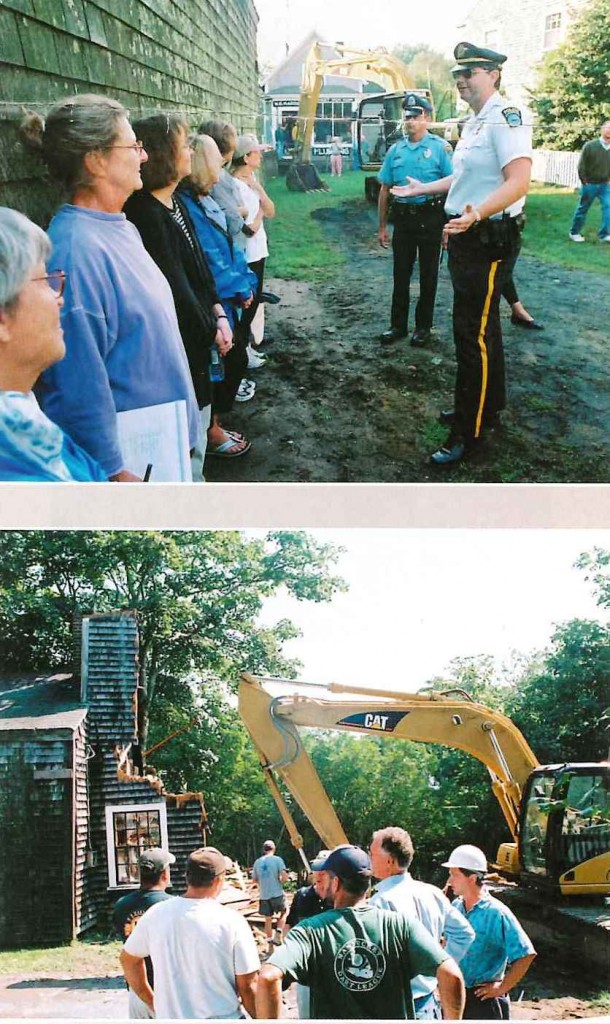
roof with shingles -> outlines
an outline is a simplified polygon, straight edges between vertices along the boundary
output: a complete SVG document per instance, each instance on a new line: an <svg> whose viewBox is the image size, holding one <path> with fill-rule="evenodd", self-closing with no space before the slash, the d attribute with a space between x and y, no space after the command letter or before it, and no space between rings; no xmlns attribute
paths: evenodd
<svg viewBox="0 0 610 1024"><path fill-rule="evenodd" d="M0 732L59 730L75 730L85 718L88 709L81 703L78 680L70 673L57 672L50 674L0 675Z"/></svg>

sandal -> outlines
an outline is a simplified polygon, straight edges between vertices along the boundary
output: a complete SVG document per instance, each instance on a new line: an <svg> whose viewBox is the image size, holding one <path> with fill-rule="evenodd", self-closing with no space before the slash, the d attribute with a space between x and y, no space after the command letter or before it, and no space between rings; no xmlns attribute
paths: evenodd
<svg viewBox="0 0 610 1024"><path fill-rule="evenodd" d="M251 442L244 438L238 439L228 432L224 431L227 435L227 440L219 445L208 445L205 456L209 455L215 457L227 459L231 459L239 457L247 453L251 448Z"/></svg>

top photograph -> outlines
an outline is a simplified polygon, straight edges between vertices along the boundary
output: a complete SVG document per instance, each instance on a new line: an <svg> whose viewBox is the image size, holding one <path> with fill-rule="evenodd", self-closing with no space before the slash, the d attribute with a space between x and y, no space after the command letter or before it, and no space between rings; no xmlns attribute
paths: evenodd
<svg viewBox="0 0 610 1024"><path fill-rule="evenodd" d="M610 477L610 392L606 348L610 308L610 40L608 0L523 0L517 13L498 0L432 0L425 17L397 10L391 0L368 5L292 0L2 0L0 14L0 482L233 483L606 483Z"/></svg>

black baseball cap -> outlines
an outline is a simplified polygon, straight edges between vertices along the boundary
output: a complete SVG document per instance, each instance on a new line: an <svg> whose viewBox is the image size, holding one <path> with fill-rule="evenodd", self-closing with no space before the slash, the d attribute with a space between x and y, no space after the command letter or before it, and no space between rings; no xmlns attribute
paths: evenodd
<svg viewBox="0 0 610 1024"><path fill-rule="evenodd" d="M329 871L342 880L348 880L358 878L363 879L372 877L371 864L369 856L362 848L349 845L345 845L335 848L323 863L318 866L315 870Z"/></svg>

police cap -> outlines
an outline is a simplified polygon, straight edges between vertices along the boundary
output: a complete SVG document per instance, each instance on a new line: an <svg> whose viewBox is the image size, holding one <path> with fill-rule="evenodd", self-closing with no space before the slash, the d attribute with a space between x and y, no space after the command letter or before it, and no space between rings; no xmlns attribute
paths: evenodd
<svg viewBox="0 0 610 1024"><path fill-rule="evenodd" d="M405 117L415 117L425 113L432 113L433 107L429 100L423 95L415 93L406 93L402 103L402 109Z"/></svg>
<svg viewBox="0 0 610 1024"><path fill-rule="evenodd" d="M455 74L461 71L476 68L481 68L489 70L500 70L508 56L492 50L480 47L468 42L460 42L455 47L454 54L457 64L451 69L451 73Z"/></svg>

